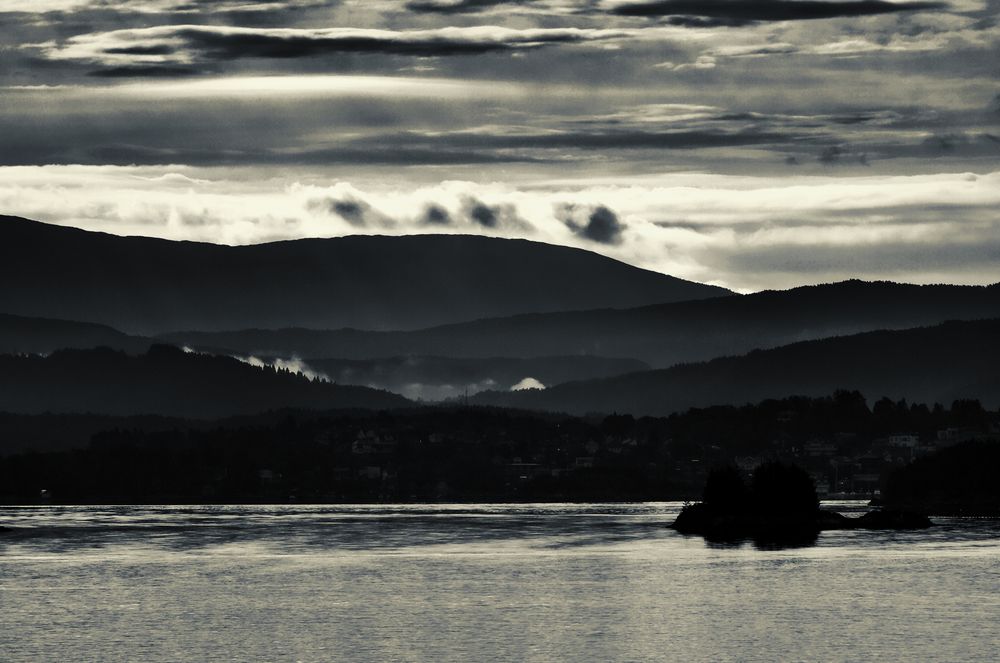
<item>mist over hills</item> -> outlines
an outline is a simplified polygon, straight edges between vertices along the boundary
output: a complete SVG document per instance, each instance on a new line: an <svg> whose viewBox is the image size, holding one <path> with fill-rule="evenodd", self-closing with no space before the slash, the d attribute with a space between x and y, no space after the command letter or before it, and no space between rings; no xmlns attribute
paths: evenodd
<svg viewBox="0 0 1000 663"><path fill-rule="evenodd" d="M357 386L346 386L311 380L290 372L252 366L232 358L188 353L169 346L153 345L146 354L135 356L105 348L89 350L62 350L47 357L0 355L0 410L22 414L53 413L94 413L116 415L153 414L167 416L206 418L256 413L276 408L337 409L359 408L380 409L407 406L410 402L398 395Z"/></svg>
<svg viewBox="0 0 1000 663"><path fill-rule="evenodd" d="M509 391L527 378L531 378L546 386L577 380L605 377L649 369L648 364L635 360L582 355L523 358L498 357L482 358L461 358L426 356L391 357L367 360L323 359L308 359L303 362L311 370L326 376L331 380L340 384L360 384L388 390L413 399L430 400L442 400L477 393L487 389Z"/></svg>
<svg viewBox="0 0 1000 663"><path fill-rule="evenodd" d="M949 403L958 398L980 399L987 408L1000 405L1000 319L976 321L954 321L935 326L896 331L879 331L798 343L774 349L757 351L743 355L602 379L567 383L547 389L515 392L484 392L471 399L475 403L572 413L611 412L658 416L709 405L740 404L791 395L818 396L840 389L857 390L872 400L885 396L913 401Z"/></svg>
<svg viewBox="0 0 1000 663"><path fill-rule="evenodd" d="M403 354L460 357L586 355L629 357L660 367L784 345L795 342L880 329L901 329L935 324L954 319L982 319L1000 317L1000 286L909 285L884 282L849 281L794 289L617 310L610 309L534 314L480 320L407 332L377 332L352 329L331 330L291 329L218 332L175 332L161 336L166 341L204 349L223 348L233 351L265 355L367 359Z"/></svg>
<svg viewBox="0 0 1000 663"><path fill-rule="evenodd" d="M178 329L213 330L286 327L392 329L411 329L488 317L507 316L520 313L635 306L732 294L725 289L694 283L639 268L583 250L528 241L465 235L353 236L330 239L308 239L244 246L230 246L111 235L46 224L9 216L0 216L0 311L14 315L57 318L106 324L128 333L145 335Z"/></svg>

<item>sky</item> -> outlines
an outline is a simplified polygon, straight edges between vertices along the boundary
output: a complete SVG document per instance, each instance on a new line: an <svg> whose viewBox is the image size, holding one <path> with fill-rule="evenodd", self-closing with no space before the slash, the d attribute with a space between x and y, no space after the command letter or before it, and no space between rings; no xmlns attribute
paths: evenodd
<svg viewBox="0 0 1000 663"><path fill-rule="evenodd" d="M353 234L469 233L530 239L592 250L643 267L744 292L853 278L956 283L1000 282L1000 0L911 1L881 0L181 0L0 0L0 213L106 232L235 244Z"/></svg>

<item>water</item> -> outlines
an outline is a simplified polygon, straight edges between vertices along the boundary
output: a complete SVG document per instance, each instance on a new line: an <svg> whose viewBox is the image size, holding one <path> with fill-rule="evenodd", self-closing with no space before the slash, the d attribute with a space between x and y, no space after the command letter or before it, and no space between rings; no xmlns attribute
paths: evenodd
<svg viewBox="0 0 1000 663"><path fill-rule="evenodd" d="M65 507L0 507L0 523L15 529L0 536L0 661L32 661L797 661L996 661L1000 641L1000 522L939 520L936 529L918 533L826 532L812 548L758 551L752 545L713 547L665 529L681 506L676 503L628 505Z"/></svg>

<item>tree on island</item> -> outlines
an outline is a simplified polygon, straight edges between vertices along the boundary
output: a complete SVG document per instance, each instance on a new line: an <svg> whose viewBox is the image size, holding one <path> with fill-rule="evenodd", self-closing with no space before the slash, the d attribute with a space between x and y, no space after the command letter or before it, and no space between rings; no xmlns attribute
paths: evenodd
<svg viewBox="0 0 1000 663"><path fill-rule="evenodd" d="M821 530L862 528L873 529L918 529L930 526L930 522L925 516L911 512L883 510L870 512L859 518L848 518L840 514L821 510L814 483L810 475L798 466L777 462L770 462L755 468L748 486L740 470L729 465L712 470L707 478L702 502L686 505L672 527L682 534L698 534L710 541L731 542L750 539L761 545L807 545L814 542Z"/></svg>
<svg viewBox="0 0 1000 663"><path fill-rule="evenodd" d="M819 532L818 501L814 484L810 476L799 467L771 461L756 468L748 485L740 471L736 467L728 466L713 469L707 478L702 502L685 506L672 527L683 534L700 534L712 541L736 541L749 538L770 543L808 543L814 541Z"/></svg>

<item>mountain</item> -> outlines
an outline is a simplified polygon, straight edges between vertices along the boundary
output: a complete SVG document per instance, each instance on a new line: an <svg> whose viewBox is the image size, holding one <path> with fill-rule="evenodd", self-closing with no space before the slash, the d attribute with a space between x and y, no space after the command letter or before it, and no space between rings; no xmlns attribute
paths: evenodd
<svg viewBox="0 0 1000 663"><path fill-rule="evenodd" d="M634 358L656 367L703 360L801 341L881 329L900 329L937 324L952 319L979 319L1000 317L1000 285L987 286L913 285L884 282L849 281L838 283L619 310L611 309L525 315L476 321L407 332L374 332L349 329L327 331L306 329L252 330L213 333L179 332L163 335L166 341L204 349L225 348L238 352L282 356L331 356L360 359L409 354L463 357L513 356L524 357L583 354Z"/></svg>
<svg viewBox="0 0 1000 663"><path fill-rule="evenodd" d="M106 325L54 319L17 316L0 313L0 354L48 354L56 350L68 348L85 348L105 347L132 352L145 352L152 343L149 339L128 335Z"/></svg>
<svg viewBox="0 0 1000 663"><path fill-rule="evenodd" d="M490 389L508 390L526 378L533 378L545 385L615 375L649 369L648 364L632 359L573 355L567 356L520 358L516 357L461 358L427 356L399 356L359 360L328 358L300 360L296 358L261 356L259 362L325 378L329 381L344 385L359 385L393 392L411 398L426 400L442 400ZM106 325L0 314L0 354L49 354L62 349L82 349L107 348L133 354L144 354L156 341L150 338L128 335ZM232 355L241 353L222 349L217 354Z"/></svg>
<svg viewBox="0 0 1000 663"><path fill-rule="evenodd" d="M411 329L467 320L534 312L633 306L727 295L729 291L644 270L588 251L534 242L463 235L371 236L294 240L246 246L231 246L109 235L0 215L0 311L23 316L62 318L111 325L132 334L150 334L176 329L221 330L248 327L283 327Z"/></svg>
<svg viewBox="0 0 1000 663"><path fill-rule="evenodd" d="M93 413L117 415L153 414L167 416L208 418L257 413L266 410L283 408L330 409L381 409L407 406L410 402L400 396L363 387L337 385L308 379L290 372L252 366L231 358L188 353L169 346L153 345L146 354L134 356L106 348L57 351L47 357L0 355L0 411L27 414L44 413Z"/></svg>
<svg viewBox="0 0 1000 663"><path fill-rule="evenodd" d="M363 360L325 359L308 359L298 363L303 367L323 375L340 384L358 384L386 390L414 399L429 400L441 400L474 394L487 389L508 391L529 377L546 386L570 381L604 377L649 369L648 365L636 360L588 356L517 358L498 357L488 358L457 358L426 356L408 356Z"/></svg>
<svg viewBox="0 0 1000 663"><path fill-rule="evenodd" d="M695 407L725 404L740 404L791 395L818 396L840 389L858 390L872 400L881 397L931 403L949 403L958 398L982 398L988 408L1000 405L997 383L1000 372L1000 320L949 322L936 326L897 331L880 331L799 343L743 355L602 379L567 383L543 390L512 392L484 392L471 399L475 403L574 413L615 412L639 415L665 415Z"/></svg>

